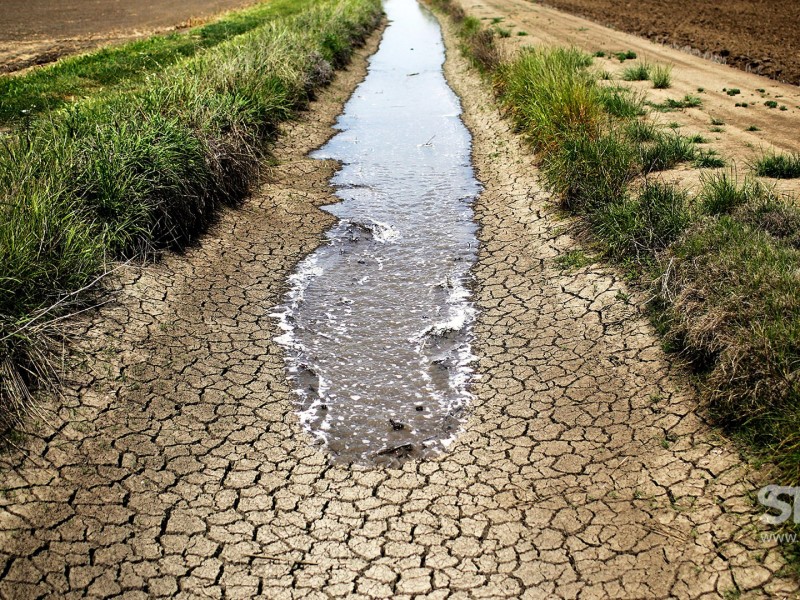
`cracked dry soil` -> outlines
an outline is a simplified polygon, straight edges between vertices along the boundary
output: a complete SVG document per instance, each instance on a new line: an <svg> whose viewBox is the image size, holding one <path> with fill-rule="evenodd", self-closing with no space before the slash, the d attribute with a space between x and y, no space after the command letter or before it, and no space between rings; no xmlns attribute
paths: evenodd
<svg viewBox="0 0 800 600"><path fill-rule="evenodd" d="M30 434L24 450L3 455L0 524L0 595L5 598L152 597L207 598L666 598L792 596L798 586L779 575L782 564L778 547L761 543L753 526L758 512L747 497L756 484L736 453L698 418L693 394L665 356L645 319L625 299L624 287L612 273L594 266L569 275L556 269L554 258L575 245L549 211L529 156L497 112L480 81L458 55L449 31L447 77L461 99L474 140L474 161L485 190L475 205L482 244L475 271L475 301L481 310L473 349L479 358L471 416L452 450L434 460L406 462L401 469L331 466L298 427L270 309L282 300L286 278L299 259L314 248L334 219L317 207L334 199L327 183L336 165L306 157L332 134L330 127L348 95L363 76L370 45L300 121L286 127L268 183L240 210L227 212L197 247L152 266L125 269L116 300L80 325L82 358L39 434Z"/></svg>

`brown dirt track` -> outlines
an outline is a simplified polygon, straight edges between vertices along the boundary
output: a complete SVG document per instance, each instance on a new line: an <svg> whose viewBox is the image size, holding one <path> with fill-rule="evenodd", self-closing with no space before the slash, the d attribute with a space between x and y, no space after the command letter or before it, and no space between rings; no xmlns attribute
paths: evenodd
<svg viewBox="0 0 800 600"><path fill-rule="evenodd" d="M253 4L253 0L140 0L133 2L118 0L60 0L56 3L49 0L4 0L0 9L0 72L10 72L33 65L46 63L68 54L83 51L109 43L121 42L151 34L171 30L186 24L190 20L202 20L215 14Z"/></svg>
<svg viewBox="0 0 800 600"><path fill-rule="evenodd" d="M546 0L546 4L571 13L587 17L602 24L658 42L680 46L688 45L695 49L724 57L728 64L779 80L795 84L800 84L800 4L794 0L732 0L725 2L714 0L640 0L636 2L621 2L617 0Z"/></svg>

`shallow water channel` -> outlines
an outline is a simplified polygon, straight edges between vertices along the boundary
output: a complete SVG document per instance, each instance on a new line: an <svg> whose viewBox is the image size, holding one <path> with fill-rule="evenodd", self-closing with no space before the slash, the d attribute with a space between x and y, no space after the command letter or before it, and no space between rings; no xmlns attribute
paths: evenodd
<svg viewBox="0 0 800 600"><path fill-rule="evenodd" d="M475 259L477 244L471 204L479 189L470 161L470 135L460 119L460 103L443 76L444 48L439 26L434 17L414 0L387 0L384 7L390 22L365 78L347 104L335 127L340 132L312 156L340 161L342 166L332 181L342 202L325 208L341 220L326 235L328 241L302 262L290 279L291 290L280 313L284 334L277 339L285 348L290 377L296 387L300 420L336 462L392 464L409 457L426 457L444 449L454 438L469 397L470 330L474 315L467 286L468 272Z"/></svg>

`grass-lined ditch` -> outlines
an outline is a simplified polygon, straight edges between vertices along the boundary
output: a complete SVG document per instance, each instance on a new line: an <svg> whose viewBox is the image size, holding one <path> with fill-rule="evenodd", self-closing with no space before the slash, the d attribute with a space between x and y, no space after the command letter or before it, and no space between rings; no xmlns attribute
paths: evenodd
<svg viewBox="0 0 800 600"><path fill-rule="evenodd" d="M695 148L702 141L663 131L643 114L646 103L634 92L611 88L592 67L592 57L572 48L527 48L505 61L490 30L476 28L469 17L446 0L435 2L457 22L466 53L479 65L494 88L498 101L536 151L543 182L564 208L577 215L601 254L621 266L633 281L651 291L651 314L668 347L688 357L696 368L698 385L705 403L718 422L782 469L787 485L800 477L800 248L798 242L800 215L796 203L749 179L737 179L734 173L705 171L701 191L694 198L677 186L656 182L650 174L689 161L696 167L720 167L723 159ZM656 111L679 110L699 105L700 99L688 96L649 107ZM761 170L791 174L792 157L768 160ZM648 79L651 73L631 72L629 79Z"/></svg>
<svg viewBox="0 0 800 600"><path fill-rule="evenodd" d="M362 42L377 23L382 9L376 0L326 0L306 6L295 15L283 16L174 65L136 89L77 102L31 123L5 138L0 153L0 340L0 391L3 427L12 424L29 403L31 384L50 380L49 352L58 319L85 303L96 286L91 285L113 260L141 256L159 247L181 248L210 222L219 206L235 204L246 194L280 122L289 118L313 96L314 90L330 81L333 70L346 64L354 46Z"/></svg>

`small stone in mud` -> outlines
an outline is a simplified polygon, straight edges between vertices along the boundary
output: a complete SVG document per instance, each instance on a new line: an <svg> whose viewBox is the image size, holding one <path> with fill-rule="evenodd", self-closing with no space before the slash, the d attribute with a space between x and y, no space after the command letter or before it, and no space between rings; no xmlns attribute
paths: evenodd
<svg viewBox="0 0 800 600"><path fill-rule="evenodd" d="M357 260L358 264L366 264L366 260L362 259L359 259Z"/></svg>
<svg viewBox="0 0 800 600"><path fill-rule="evenodd" d="M389 422L393 429L393 430L397 431L405 429L405 425L403 423L396 421L392 419L389 419Z"/></svg>
<svg viewBox="0 0 800 600"><path fill-rule="evenodd" d="M424 411L424 407L422 406L416 406L415 409L417 412L421 412Z"/></svg>

